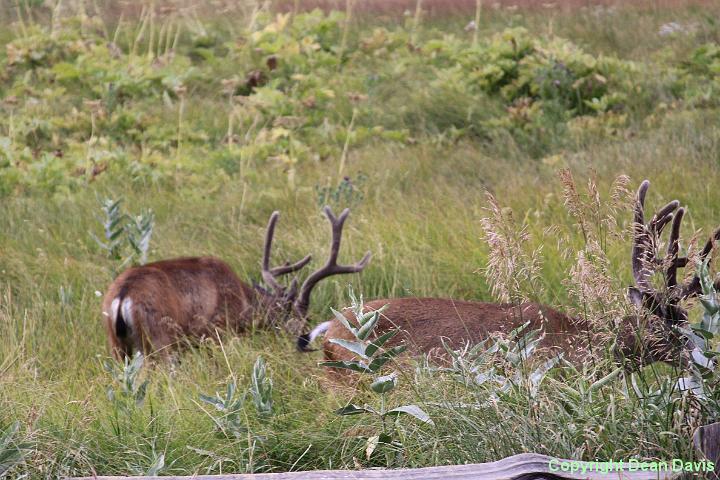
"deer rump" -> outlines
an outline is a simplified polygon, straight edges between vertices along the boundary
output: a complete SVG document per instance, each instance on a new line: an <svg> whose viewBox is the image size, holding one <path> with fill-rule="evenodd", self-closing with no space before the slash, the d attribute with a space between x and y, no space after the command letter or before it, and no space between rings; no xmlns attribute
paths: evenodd
<svg viewBox="0 0 720 480"><path fill-rule="evenodd" d="M167 353L168 349L183 339L215 338L217 330L243 331L252 321L252 315L256 313L250 308L257 294L252 288L242 282L224 261L211 257L189 257L161 261L126 270L111 285L103 300L103 318L111 349L120 359L137 351L148 352L152 350Z"/></svg>

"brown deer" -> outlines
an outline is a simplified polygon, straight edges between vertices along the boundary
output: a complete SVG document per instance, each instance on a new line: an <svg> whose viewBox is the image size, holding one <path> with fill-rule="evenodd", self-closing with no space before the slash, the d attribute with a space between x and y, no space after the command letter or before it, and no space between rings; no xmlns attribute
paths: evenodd
<svg viewBox="0 0 720 480"><path fill-rule="evenodd" d="M217 330L229 330L240 333L255 325L262 326L276 325L284 322L291 333L298 334L307 318L312 290L320 281L333 275L361 272L370 261L370 251L355 265L339 265L337 261L344 223L349 213L347 208L336 218L326 205L324 212L331 224L332 240L329 258L324 266L309 275L299 288L295 278L287 288L278 281L280 276L299 271L311 261L310 255L293 264L270 267L271 248L279 213L275 212L271 215L266 232L261 274L268 290L258 285L252 286L240 280L227 263L212 257L177 258L128 269L119 275L109 287L103 302L103 318L113 355L119 359L139 351L147 354L156 350L167 356L172 347L185 340L217 337Z"/></svg>
<svg viewBox="0 0 720 480"><path fill-rule="evenodd" d="M645 224L644 205L649 180L640 185L635 203L632 256L632 266L636 285L629 288L628 297L644 314L624 317L619 323L615 354L619 360L625 359L627 368L634 369L656 361L677 362L685 346L685 339L674 327L687 325L687 311L680 305L683 300L701 294L699 277L695 276L681 286L677 281L677 269L687 265L689 259L678 256L680 226L685 210L674 200L659 210L649 222ZM395 298L375 300L365 304L366 311L378 310L387 304L375 331L378 336L392 329L399 329L401 333L394 338L394 343L404 341L413 352L431 352L442 347L442 337L456 343L477 342L489 337L509 332L528 321L531 329L543 329L545 336L540 345L551 350L564 352L566 358L579 362L587 358L580 345L587 344L592 333L589 322L572 318L550 307L536 303L504 304L454 300L446 298ZM328 340L334 338L353 340L352 335L337 319L319 324L311 333L298 337L299 350L309 351L308 345L317 337L325 333L323 349L326 360L350 360L353 354ZM666 255L662 259L658 254L659 239L664 227L672 221L672 226ZM657 268L664 268L666 287L661 292L652 286L650 277ZM713 240L720 238L719 228L698 256L703 262L713 249ZM349 311L345 316L352 322Z"/></svg>

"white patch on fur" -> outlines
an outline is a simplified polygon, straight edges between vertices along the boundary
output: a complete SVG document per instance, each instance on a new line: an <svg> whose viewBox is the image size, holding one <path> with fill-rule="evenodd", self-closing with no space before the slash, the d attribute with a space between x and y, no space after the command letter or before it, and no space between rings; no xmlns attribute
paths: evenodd
<svg viewBox="0 0 720 480"><path fill-rule="evenodd" d="M119 298L116 298L112 301L109 315L114 327L117 317L119 305L120 303ZM106 316L108 314L104 312Z"/></svg>
<svg viewBox="0 0 720 480"><path fill-rule="evenodd" d="M308 343L312 343L318 336L325 334L331 325L332 321L327 321L320 324L313 329L310 333L308 337Z"/></svg>
<svg viewBox="0 0 720 480"><path fill-rule="evenodd" d="M123 301L121 306L122 310L122 315L125 322L131 330L133 328L133 324L132 311L133 304L132 300L127 296Z"/></svg>

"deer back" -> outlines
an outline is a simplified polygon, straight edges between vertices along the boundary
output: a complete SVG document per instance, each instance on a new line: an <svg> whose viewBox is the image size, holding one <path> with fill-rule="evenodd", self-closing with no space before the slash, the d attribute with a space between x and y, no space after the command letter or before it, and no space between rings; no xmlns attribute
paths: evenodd
<svg viewBox="0 0 720 480"><path fill-rule="evenodd" d="M689 258L680 256L680 228L685 211L675 199L657 211L647 223L645 219L645 199L650 183L645 179L638 188L633 213L633 236L631 260L635 285L628 289L628 299L637 307L636 314L619 319L616 325L616 358L632 370L654 362L683 363L688 352L687 340L680 330L688 328L688 315L682 304L684 300L702 294L700 280L697 274L682 283L677 278L678 269L688 266ZM542 328L545 335L541 345L555 351L563 351L569 360L582 361L587 358L586 347L593 343L592 322L581 319L573 319L558 311L543 305L532 303L517 305L460 301L441 298L406 298L379 300L365 304L366 310L376 310L388 304L375 331L379 335L391 329L399 329L403 334L395 337L396 342L403 341L415 352L429 352L442 346L443 336L453 343L477 342L486 338L508 333L527 322L532 329ZM326 358L330 360L347 360L352 356L348 351L328 340L334 338L352 340L351 335L339 321L332 319L299 339L298 346L302 349L316 336L325 331L326 340L323 346ZM717 229L696 258L701 262L708 262L715 243L720 237L720 229ZM662 231L671 224L666 252L660 253ZM664 285L656 286L652 276L660 272ZM715 289L720 288L720 280L716 280Z"/></svg>
<svg viewBox="0 0 720 480"><path fill-rule="evenodd" d="M375 331L380 334L396 328L401 333L392 340L395 344L402 342L406 344L411 352L439 353L443 351L443 341L456 348L468 342L472 344L510 332L528 322L530 329L544 328L545 336L540 345L555 351L562 351L574 357L578 350L573 345L572 340L579 330L577 322L570 317L548 306L530 302L517 305L454 300L447 298L408 298L374 300L363 305L366 311L378 310L385 306ZM352 334L337 320L333 319L328 326L323 347L326 360L349 360L353 354L328 340L334 338L353 340ZM346 316L351 323L355 321L351 312L345 312Z"/></svg>
<svg viewBox="0 0 720 480"><path fill-rule="evenodd" d="M129 269L120 274L110 286L103 301L103 317L111 349L118 358L136 351L164 350L182 338L201 338L205 336L215 336L215 329L242 331L250 325L257 301L257 294L252 287L241 281L226 263L214 257L195 257L161 261Z"/></svg>

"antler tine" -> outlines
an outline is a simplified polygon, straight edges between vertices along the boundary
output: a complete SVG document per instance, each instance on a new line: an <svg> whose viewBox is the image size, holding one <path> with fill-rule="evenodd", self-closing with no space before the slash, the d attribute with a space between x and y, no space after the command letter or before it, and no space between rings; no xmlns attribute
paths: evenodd
<svg viewBox="0 0 720 480"><path fill-rule="evenodd" d="M685 213L685 209L681 207L677 211L674 217L667 249L667 255L670 260L670 264L667 268L666 275L666 279L667 287L672 288L677 285L677 269L685 265L687 259L678 259L680 226Z"/></svg>
<svg viewBox="0 0 720 480"><path fill-rule="evenodd" d="M659 209L647 225L645 224L644 205L646 194L650 184L649 180L644 180L639 187L634 212L634 238L632 252L632 258L633 274L638 288L647 293L654 291L648 279L652 273L649 264L655 262L656 255L655 248L656 242L665 227L675 216L673 212L679 207L679 202L675 199Z"/></svg>
<svg viewBox="0 0 720 480"><path fill-rule="evenodd" d="M332 238L330 254L325 265L310 275L303 283L300 289L300 293L295 303L295 307L298 313L305 317L308 310L311 292L315 285L325 278L333 275L355 273L362 271L368 263L371 257L371 252L367 252L360 261L352 265L339 265L337 264L344 223L350 212L347 208L343 210L339 216L335 217L329 206L325 206L323 210L331 225Z"/></svg>
<svg viewBox="0 0 720 480"><path fill-rule="evenodd" d="M275 267L270 270L274 276L278 276L294 272L301 269L311 261L312 257L309 253L304 258L293 264L291 264L288 262L281 266Z"/></svg>
<svg viewBox="0 0 720 480"><path fill-rule="evenodd" d="M282 266L270 268L270 258L276 223L280 215L278 211L274 211L271 216L267 225L262 264L262 278L276 293L283 292L289 298L293 298L297 292L297 281L294 279L286 293L284 288L276 279L276 277L299 270L309 263L312 257L308 255L299 261L293 264L287 262Z"/></svg>
<svg viewBox="0 0 720 480"><path fill-rule="evenodd" d="M680 205L679 201L673 200L667 204L654 215L653 218L649 224L649 229L654 235L659 236L666 225L673 219L674 213L673 213Z"/></svg>
<svg viewBox="0 0 720 480"><path fill-rule="evenodd" d="M634 221L633 228L634 234L632 250L632 265L633 275L638 288L645 291L649 290L648 274L646 264L648 235L645 224L644 217L644 207L645 197L650 184L649 180L644 180L641 184L638 190L634 210Z"/></svg>
<svg viewBox="0 0 720 480"><path fill-rule="evenodd" d="M686 282L682 289L681 298L685 298L701 294L702 290L699 277L696 274L693 278ZM700 252L699 257L700 262L704 262L713 249L714 243L720 240L720 227L714 231L702 251ZM715 280L714 284L716 289L720 289L720 281ZM687 259L685 258L685 263L687 263Z"/></svg>
<svg viewBox="0 0 720 480"><path fill-rule="evenodd" d="M635 214L634 223L644 225L644 204L647 191L650 185L649 180L645 179L641 184L638 190L637 194L637 198L634 211Z"/></svg>
<svg viewBox="0 0 720 480"><path fill-rule="evenodd" d="M707 257L711 252L714 246L714 243L720 240L720 227L715 230L715 231L708 241L703 249L700 254L700 259L703 263Z"/></svg>

